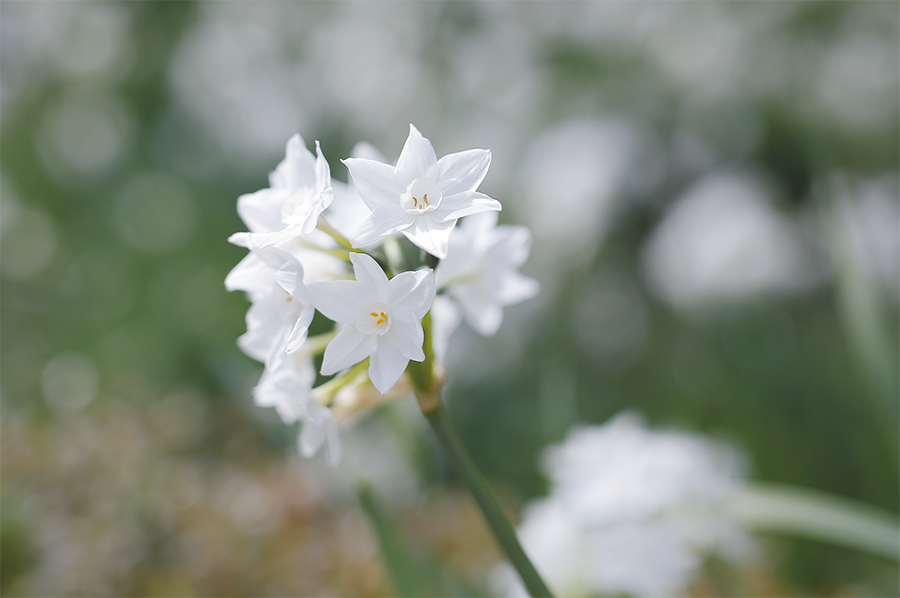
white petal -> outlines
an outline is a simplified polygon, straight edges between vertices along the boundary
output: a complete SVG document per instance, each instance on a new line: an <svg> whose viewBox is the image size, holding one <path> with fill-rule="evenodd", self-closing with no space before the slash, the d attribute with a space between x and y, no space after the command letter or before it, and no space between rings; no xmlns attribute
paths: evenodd
<svg viewBox="0 0 900 598"><path fill-rule="evenodd" d="M431 309L432 325L432 341L435 358L440 363L445 363L445 358L450 337L462 321L462 315L455 302L445 295L438 295L435 299Z"/></svg>
<svg viewBox="0 0 900 598"><path fill-rule="evenodd" d="M537 295L540 289L539 283L535 280L531 278L514 271L510 271L503 276L501 284L495 295L496 302L501 305L511 305L531 298Z"/></svg>
<svg viewBox="0 0 900 598"><path fill-rule="evenodd" d="M502 321L502 308L496 305L490 304L480 304L474 305L461 301L467 322L480 334L484 336L489 336L493 335L498 331Z"/></svg>
<svg viewBox="0 0 900 598"><path fill-rule="evenodd" d="M415 217L406 212L398 202L394 204L383 204L377 207L365 217L359 225L356 236L353 240L353 247L363 247L379 241L389 235L409 227L414 223Z"/></svg>
<svg viewBox="0 0 900 598"><path fill-rule="evenodd" d="M389 331L379 339L379 351L385 343L389 343L405 358L420 362L425 359L423 348L424 342L424 332L420 320L408 317L396 317Z"/></svg>
<svg viewBox="0 0 900 598"><path fill-rule="evenodd" d="M253 253L249 253L230 271L225 280L225 286L228 291L240 290L251 293L266 292L271 286L271 269L257 256Z"/></svg>
<svg viewBox="0 0 900 598"><path fill-rule="evenodd" d="M404 192L407 185L415 179L432 173L436 174L437 160L432 144L410 123L410 132L398 159L394 181L396 186L401 186Z"/></svg>
<svg viewBox="0 0 900 598"><path fill-rule="evenodd" d="M385 342L385 337L379 337L378 349L370 356L370 363L368 371L370 379L375 387L384 395L391 389L406 369L409 359L403 356L394 344L390 342Z"/></svg>
<svg viewBox="0 0 900 598"><path fill-rule="evenodd" d="M325 424L325 428L326 446L329 466L335 469L341 460L342 452L342 448L339 427L333 416L331 416L329 409L329 417Z"/></svg>
<svg viewBox="0 0 900 598"><path fill-rule="evenodd" d="M287 143L285 160L280 164L276 170L283 169L284 177L288 189L294 190L304 187L313 187L315 183L315 172L316 164L314 156L307 148L299 134L295 134Z"/></svg>
<svg viewBox="0 0 900 598"><path fill-rule="evenodd" d="M315 187L318 192L322 193L331 188L331 180L330 167L322 152L319 141L316 139L316 160L314 169L315 171L316 183ZM323 209L329 207L330 199L327 204L323 206Z"/></svg>
<svg viewBox="0 0 900 598"><path fill-rule="evenodd" d="M397 187L394 182L396 168L387 164L359 158L350 158L342 160L349 170L353 182L361 198L370 209L374 209L383 203L394 203L399 205L399 198L405 189L405 185L401 188Z"/></svg>
<svg viewBox="0 0 900 598"><path fill-rule="evenodd" d="M437 175L435 182L445 196L464 192L475 191L486 175L491 162L491 152L480 148L444 155L437 163Z"/></svg>
<svg viewBox="0 0 900 598"><path fill-rule="evenodd" d="M327 346L324 355L321 370L322 375L330 375L355 364L370 356L376 347L376 335L365 334L352 325L343 327Z"/></svg>
<svg viewBox="0 0 900 598"><path fill-rule="evenodd" d="M484 194L477 192L463 192L457 194L443 197L440 205L431 215L438 221L455 221L462 217L487 211L499 211L503 209L500 202Z"/></svg>
<svg viewBox="0 0 900 598"><path fill-rule="evenodd" d="M228 242L237 246L248 248L249 246L250 239L252 234L248 232L239 232L231 235L227 240Z"/></svg>
<svg viewBox="0 0 900 598"><path fill-rule="evenodd" d="M298 449L301 455L307 458L314 456L318 451L324 441L325 435L325 430L310 419L306 419L301 428L298 438Z"/></svg>
<svg viewBox="0 0 900 598"><path fill-rule="evenodd" d="M263 189L254 193L241 195L238 199L237 212L250 231L256 233L272 232L282 229L284 225L281 218L283 205L288 196L288 191L280 189Z"/></svg>
<svg viewBox="0 0 900 598"><path fill-rule="evenodd" d="M431 307L435 296L435 281L433 271L429 269L424 269L411 272L404 272L390 279L391 299L388 305L391 310L412 314L417 320L421 320Z"/></svg>
<svg viewBox="0 0 900 598"><path fill-rule="evenodd" d="M417 246L440 259L446 258L449 239L456 221L452 220L439 223L432 218L429 213L416 218L413 226L400 231Z"/></svg>
<svg viewBox="0 0 900 598"><path fill-rule="evenodd" d="M375 260L369 255L357 253L350 253L350 260L353 265L356 278L361 285L360 291L368 301L375 300L384 303L388 303L390 299L391 289L387 276Z"/></svg>
<svg viewBox="0 0 900 598"><path fill-rule="evenodd" d="M307 297L314 307L331 320L344 323L353 321L357 316L363 303L368 300L362 293L358 282L349 280L339 280L335 281L312 283L306 286Z"/></svg>
<svg viewBox="0 0 900 598"><path fill-rule="evenodd" d="M310 306L304 306L287 339L285 349L286 352L291 353L296 352L306 340L309 326L313 318L315 310Z"/></svg>
<svg viewBox="0 0 900 598"><path fill-rule="evenodd" d="M295 298L301 299L305 299L305 289L303 285L304 270L300 262L295 259L290 259L279 268L275 273L275 280L288 294Z"/></svg>

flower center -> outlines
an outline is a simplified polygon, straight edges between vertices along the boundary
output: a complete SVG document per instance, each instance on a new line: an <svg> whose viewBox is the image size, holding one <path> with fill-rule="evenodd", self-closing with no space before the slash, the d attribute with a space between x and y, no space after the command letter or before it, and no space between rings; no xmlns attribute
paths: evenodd
<svg viewBox="0 0 900 598"><path fill-rule="evenodd" d="M375 333L381 335L385 334L390 327L390 315L386 306L382 303L373 301L363 305L359 315L356 320L355 325L361 331L368 334Z"/></svg>
<svg viewBox="0 0 900 598"><path fill-rule="evenodd" d="M442 193L435 183L429 177L422 177L413 180L407 187L407 190L400 197L402 207L409 213L416 215L433 211L439 206L442 198Z"/></svg>
<svg viewBox="0 0 900 598"><path fill-rule="evenodd" d="M319 198L317 193L312 187L305 187L292 192L282 205L282 221L288 225L299 225L303 223L315 206Z"/></svg>

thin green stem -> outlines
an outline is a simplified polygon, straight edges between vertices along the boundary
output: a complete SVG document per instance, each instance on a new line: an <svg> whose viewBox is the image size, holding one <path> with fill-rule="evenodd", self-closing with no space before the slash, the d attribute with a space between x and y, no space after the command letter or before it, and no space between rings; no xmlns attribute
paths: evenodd
<svg viewBox="0 0 900 598"><path fill-rule="evenodd" d="M436 436L445 454L474 497L495 537L511 563L517 571L532 598L553 596L550 591L523 550L513 527L503 512L496 499L462 443L439 397L429 397L436 400L431 410L424 413Z"/></svg>

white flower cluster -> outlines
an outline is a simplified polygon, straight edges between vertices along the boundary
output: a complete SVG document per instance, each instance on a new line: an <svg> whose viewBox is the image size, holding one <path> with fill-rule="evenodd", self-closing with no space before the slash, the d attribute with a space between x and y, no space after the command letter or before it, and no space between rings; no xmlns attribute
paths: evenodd
<svg viewBox="0 0 900 598"><path fill-rule="evenodd" d="M647 430L638 416L625 412L602 426L575 428L563 443L545 450L542 464L551 483L550 496L527 505L519 532L523 546L546 581L560 596L621 595L644 597L674 596L682 594L707 555L714 553L731 560L747 555L751 545L743 530L719 509L725 499L743 485L742 462L735 452L701 437L683 432ZM495 589L503 595L528 596L515 574L505 563L494 572Z"/></svg>
<svg viewBox="0 0 900 598"><path fill-rule="evenodd" d="M477 191L489 168L491 153L477 148L437 158L432 145L413 125L395 166L389 164L372 148L362 143L344 163L350 171L352 186L334 180L317 141L314 156L297 134L288 141L285 158L270 175L270 187L239 197L237 210L249 231L234 234L228 241L248 249L250 253L227 275L226 289L246 291L252 304L246 316L247 332L237 340L241 350L266 366L253 395L258 405L275 407L285 423L303 421L298 443L302 454L310 457L325 443L332 466L340 459L340 440L336 418L390 397L409 393L411 386L404 373L410 361L426 361L425 335L421 321L434 306L435 343L444 343L463 315L481 334L494 334L501 323L502 307L528 298L537 293L537 283L516 271L528 257L531 239L526 227L495 226L501 203ZM316 310L336 324L334 332L308 338L308 330ZM315 356L323 353L320 375L335 377L316 387ZM405 251L399 233L423 251ZM478 214L457 227L458 219Z"/></svg>

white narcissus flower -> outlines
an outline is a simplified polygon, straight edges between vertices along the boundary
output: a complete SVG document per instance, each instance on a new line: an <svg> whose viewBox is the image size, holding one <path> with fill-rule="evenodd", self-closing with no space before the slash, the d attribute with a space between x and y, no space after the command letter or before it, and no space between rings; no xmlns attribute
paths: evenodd
<svg viewBox="0 0 900 598"><path fill-rule="evenodd" d="M499 202L476 190L484 178L490 165L491 155L488 150L475 149L449 154L437 160L432 144L411 124L410 132L395 167L381 162L360 158L349 158L343 161L347 166L360 196L371 212L362 222L353 241L355 247L368 246L396 232L401 232L416 245L440 259L446 257L449 237L458 219L476 213L502 210Z"/></svg>
<svg viewBox="0 0 900 598"><path fill-rule="evenodd" d="M466 218L451 236L447 256L437 266L435 273L437 289L443 289L460 304L466 319L473 328L482 335L491 335L497 332L502 320L502 307L517 303L535 296L539 289L538 282L519 273L518 268L528 259L531 243L531 233L526 227L505 225L496 227L497 215L495 211Z"/></svg>
<svg viewBox="0 0 900 598"><path fill-rule="evenodd" d="M268 363L279 353L296 351L306 339L309 325L314 315L314 308L307 298L303 281L303 267L290 253L277 247L260 247L252 238L248 238L250 254L230 272L225 282L228 290L245 290L250 296L252 303L246 317L248 331L238 339L238 344L245 353L257 360Z"/></svg>
<svg viewBox="0 0 900 598"><path fill-rule="evenodd" d="M316 144L316 157L308 150L299 134L294 134L287 143L285 158L270 175L270 187L251 194L242 195L238 200L238 213L251 232L263 236L261 242L263 246L284 243L302 234L307 235L315 229L319 216L333 201L332 181L329 166L322 153L318 140Z"/></svg>
<svg viewBox="0 0 900 598"><path fill-rule="evenodd" d="M351 253L350 257L357 280L343 280L310 284L306 290L312 304L327 317L343 325L325 350L321 371L322 375L330 375L349 367L369 357L369 376L374 386L383 394L387 393L404 372L410 360L422 361L426 358L423 351L424 333L420 322L431 307L435 294L433 270L427 269L402 273L389 280L375 260L366 254Z"/></svg>

